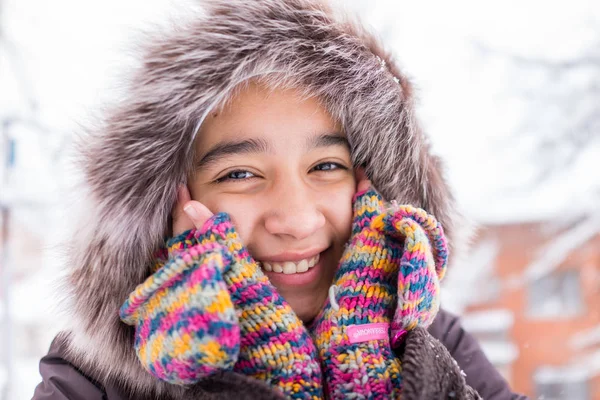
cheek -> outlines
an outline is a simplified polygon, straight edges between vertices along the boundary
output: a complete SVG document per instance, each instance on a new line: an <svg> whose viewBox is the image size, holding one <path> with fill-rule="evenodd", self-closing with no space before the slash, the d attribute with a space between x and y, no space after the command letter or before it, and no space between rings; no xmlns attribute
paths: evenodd
<svg viewBox="0 0 600 400"><path fill-rule="evenodd" d="M197 197L191 196L196 200L202 203L206 206L214 213L224 212L229 214L237 232L245 245L251 247L252 234L258 222L260 209L259 210L260 203L251 198L237 195L227 195L206 193Z"/></svg>
<svg viewBox="0 0 600 400"><path fill-rule="evenodd" d="M323 203L322 209L325 216L335 233L337 242L344 244L348 239L351 233L352 217L353 213L352 204L352 198L355 193L355 187L353 183L326 194L328 195L322 197L328 200Z"/></svg>

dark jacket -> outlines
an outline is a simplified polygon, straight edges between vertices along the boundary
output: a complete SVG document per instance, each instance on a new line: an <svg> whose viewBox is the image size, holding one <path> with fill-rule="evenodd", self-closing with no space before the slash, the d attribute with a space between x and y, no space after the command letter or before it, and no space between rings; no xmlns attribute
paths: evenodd
<svg viewBox="0 0 600 400"><path fill-rule="evenodd" d="M308 95L316 96L345 132L350 145L353 167L363 166L374 186L386 200L423 208L442 224L452 252L464 242L465 229L446 181L440 160L430 152L427 136L421 128L414 111L413 86L374 34L329 6L327 0L205 0L203 13L190 12L173 28L145 36L141 62L125 86L120 100L105 108L96 125L78 137L77 156L84 179L74 199L82 203L71 206L76 224L66 246L64 290L69 324L41 364L44 381L35 393L40 398L81 393L85 399L100 398L199 398L194 392L238 399L245 393L256 399L259 392L272 393L269 388L241 376L225 373L188 390L156 379L143 368L134 350L132 328L119 321L118 310L130 293L151 274L152 255L169 233L169 217L176 199L177 186L194 173L194 140L206 115L225 103L240 84L261 76L272 86L299 87ZM441 314L437 334L460 362L469 379L485 394L510 393L504 383L478 350L472 339L461 331L455 320ZM437 382L452 377L435 395L450 393L458 388L470 392L450 357L439 357L451 365L438 364L423 341L444 353L445 348L421 332L405 345L414 385L407 391L422 397L424 388L419 373L441 374Z"/></svg>
<svg viewBox="0 0 600 400"><path fill-rule="evenodd" d="M449 398L440 396L440 381L428 382L426 378L441 375L433 373L423 372L422 368L436 366L446 372L457 376L446 382L460 382L463 375L467 385L460 385L457 389L448 384L444 389L448 395L453 394L455 399L474 398L469 396L468 389L473 388L485 400L522 400L527 398L511 392L507 383L487 359L474 338L461 328L459 318L442 309L429 329L431 336L422 335L418 338L411 340L412 346L430 350L426 353L419 351L419 357L410 357L407 353L414 351L409 347L403 349L403 354L398 354L403 360L403 368L405 376L409 370L414 372L416 377L404 376L404 390L412 393L405 393L405 398L422 399ZM106 384L94 380L75 365L69 362L65 343L66 335L59 335L51 344L49 352L40 362L40 372L43 380L36 388L33 399L38 400L74 400L78 399L95 400L123 400L144 398L142 394L129 393L117 383ZM207 399L270 399L280 399L279 394L267 387L263 383L232 372L227 372L207 380L191 388L186 398ZM407 366L409 358L420 364L417 366ZM443 348L437 342L428 339L433 336L441 341ZM452 357L457 361L458 366L453 365ZM461 389L468 392L461 393Z"/></svg>

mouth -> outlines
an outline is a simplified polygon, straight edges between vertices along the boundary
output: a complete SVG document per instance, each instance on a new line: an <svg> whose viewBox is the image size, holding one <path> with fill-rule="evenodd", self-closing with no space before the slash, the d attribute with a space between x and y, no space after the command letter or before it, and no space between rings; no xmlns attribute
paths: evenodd
<svg viewBox="0 0 600 400"><path fill-rule="evenodd" d="M269 272L288 275L293 274L304 273L315 266L319 261L320 257L320 253L315 256L297 261L273 262L262 262L261 264L264 271Z"/></svg>
<svg viewBox="0 0 600 400"><path fill-rule="evenodd" d="M277 261L270 260L260 262L261 268L268 277L271 282L279 289L306 286L311 286L322 279L323 272L324 254L330 249L328 248L318 253L301 259L297 259L292 261L284 261L280 259Z"/></svg>

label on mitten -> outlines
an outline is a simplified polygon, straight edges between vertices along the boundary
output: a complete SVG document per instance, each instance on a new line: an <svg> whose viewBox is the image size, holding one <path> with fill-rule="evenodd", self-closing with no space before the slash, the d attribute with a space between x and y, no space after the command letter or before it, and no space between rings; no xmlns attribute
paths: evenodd
<svg viewBox="0 0 600 400"><path fill-rule="evenodd" d="M389 323L370 323L372 324L352 325L347 327L347 332L349 339L351 343L357 343L375 340L385 339L389 339Z"/></svg>

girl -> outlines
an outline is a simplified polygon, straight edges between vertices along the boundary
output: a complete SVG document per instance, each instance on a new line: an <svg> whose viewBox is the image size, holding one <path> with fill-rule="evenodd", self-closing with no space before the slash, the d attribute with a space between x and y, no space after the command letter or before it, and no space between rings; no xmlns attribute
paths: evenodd
<svg viewBox="0 0 600 400"><path fill-rule="evenodd" d="M69 274L66 283L73 323L58 336L39 365L43 380L36 389L34 399L351 398L516 398L470 336L461 329L455 317L438 310L437 296L446 261L446 237L451 249L460 226L438 159L432 156L414 115L412 87L372 35L317 1L308 0L208 1L203 16L149 42L141 67L131 81L127 97L108 112L102 126L78 142L85 176L85 210L69 247ZM382 199L394 199L426 210L390 205Z"/></svg>

